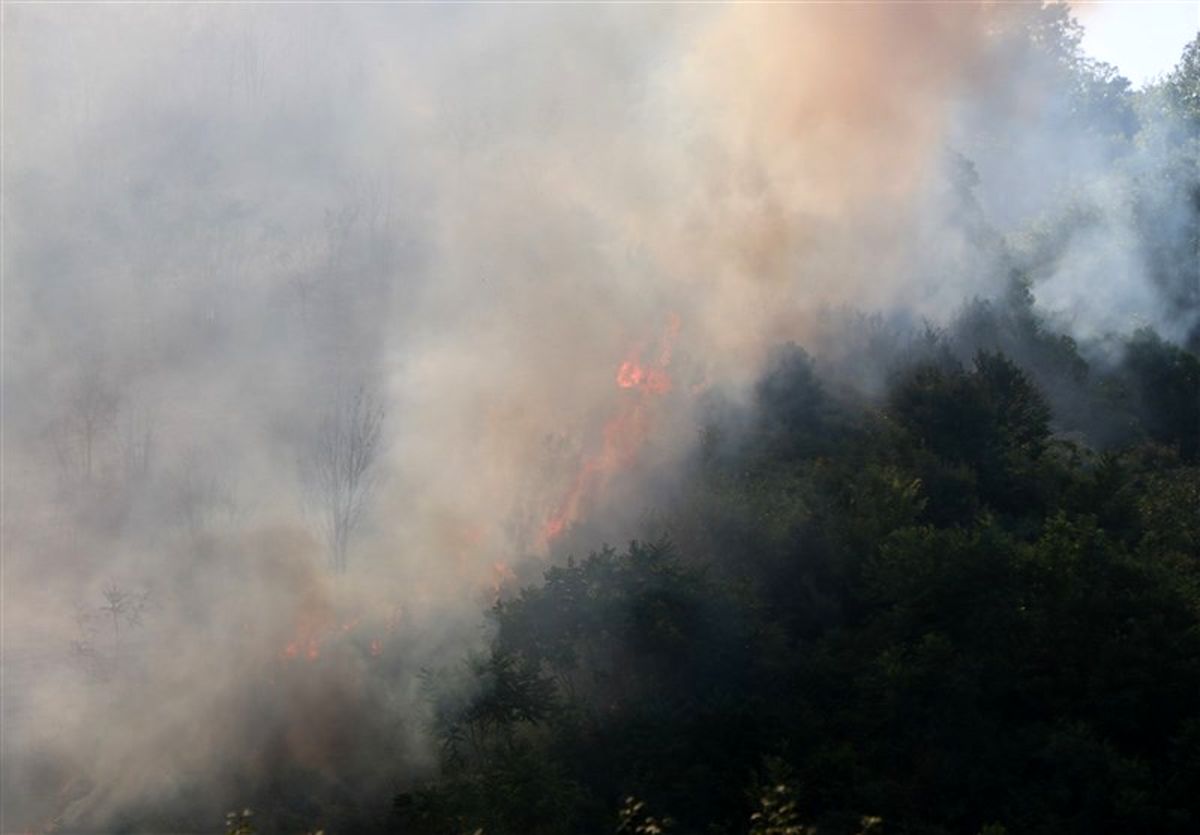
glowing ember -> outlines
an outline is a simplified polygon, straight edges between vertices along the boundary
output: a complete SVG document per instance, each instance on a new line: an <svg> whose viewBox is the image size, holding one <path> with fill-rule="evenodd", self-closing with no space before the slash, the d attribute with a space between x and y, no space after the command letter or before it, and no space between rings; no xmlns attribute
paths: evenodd
<svg viewBox="0 0 1200 835"><path fill-rule="evenodd" d="M293 640L286 644L281 654L285 660L294 660L302 656L309 661L316 661L320 655L320 641L315 637L309 637L304 639Z"/></svg>
<svg viewBox="0 0 1200 835"><path fill-rule="evenodd" d="M338 657L366 654L373 658L381 658L386 638L400 631L404 615L403 608L396 606L384 617L362 615L351 618L336 618L333 612L305 609L299 614L292 638L285 643L279 654L281 661L301 667L307 666L298 662L314 663L328 658L335 663ZM503 578L512 575L503 564L497 564L495 571L497 576Z"/></svg>

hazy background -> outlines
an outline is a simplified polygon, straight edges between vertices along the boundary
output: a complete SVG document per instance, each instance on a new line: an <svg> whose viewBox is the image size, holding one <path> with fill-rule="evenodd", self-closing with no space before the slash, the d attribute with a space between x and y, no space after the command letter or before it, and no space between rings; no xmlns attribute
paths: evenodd
<svg viewBox="0 0 1200 835"><path fill-rule="evenodd" d="M999 293L1013 268L1032 263L1038 306L1084 340L1152 324L1172 340L1196 339L1195 288L1163 280L1139 249L1131 194L1152 193L1160 220L1187 210L1189 184L1167 176L1170 126L1138 135L1120 107L1078 118L1084 105L1046 80L1065 68L1024 34L1037 6L394 6L41 6L4 9L4 826L107 830L129 815L218 827L212 811L270 792L357 797L428 769L417 670L484 637L479 612L506 582L536 573L553 554L621 533L653 510L655 495L697 439L694 409L714 387L737 399L778 342L819 343L821 316L844 304L907 323L948 318L971 296ZM341 572L329 571L324 498L312 476L325 442L366 415L379 422Z"/></svg>

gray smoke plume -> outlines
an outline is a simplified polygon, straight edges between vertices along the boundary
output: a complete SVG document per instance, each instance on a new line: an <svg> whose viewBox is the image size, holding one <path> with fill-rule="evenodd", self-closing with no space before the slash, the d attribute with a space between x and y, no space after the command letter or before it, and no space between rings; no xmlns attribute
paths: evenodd
<svg viewBox="0 0 1200 835"><path fill-rule="evenodd" d="M390 791L432 769L419 672L484 640L480 612L503 586L540 568L556 551L646 517L657 485L696 441L695 405L706 390L745 391L779 341L818 342L823 311L844 304L910 321L951 317L969 296L999 293L1013 268L1029 271L1040 306L1090 337L1152 323L1177 340L1195 332L1198 308L1178 264L1151 264L1142 230L1180 239L1196 180L1156 188L1178 147L1165 126L1130 151L1114 150L1130 125L1084 117L1054 78L1063 62L1028 45L1037 7L847 5L843 6L15 6L4 9L4 831L214 831L233 804L294 810L274 828L303 830L331 808L386 809Z"/></svg>

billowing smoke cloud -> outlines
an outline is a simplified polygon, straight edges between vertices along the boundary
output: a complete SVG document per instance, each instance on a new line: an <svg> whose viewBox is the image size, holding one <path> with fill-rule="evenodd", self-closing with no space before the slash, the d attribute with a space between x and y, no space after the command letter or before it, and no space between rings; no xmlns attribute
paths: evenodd
<svg viewBox="0 0 1200 835"><path fill-rule="evenodd" d="M227 803L320 809L386 804L389 790L429 768L418 673L480 640L479 609L526 565L541 566L585 520L634 518L654 506L649 488L694 442L696 400L714 386L736 392L755 379L774 344L816 339L812 321L830 304L911 317L946 317L971 293L990 293L1029 250L1005 243L1037 213L1067 211L1058 191L1108 164L1103 138L1061 133L1059 92L1032 83L1044 69L1016 47L1028 7L877 5L779 7L18 7L5 10L5 827L213 829ZM1093 220L1065 239L1043 280L1047 305L1076 312L1080 329L1124 329L1113 308L1186 332L1189 323L1138 263L1113 263L1096 240L1128 259L1135 214L1094 189L1081 197ZM1034 152L1069 139L1073 170L1051 184L1025 165ZM362 477L323 487L321 468L361 454ZM342 525L346 572L326 564ZM981 124L1022 151L979 143ZM276 818L276 828L302 828L313 821Z"/></svg>

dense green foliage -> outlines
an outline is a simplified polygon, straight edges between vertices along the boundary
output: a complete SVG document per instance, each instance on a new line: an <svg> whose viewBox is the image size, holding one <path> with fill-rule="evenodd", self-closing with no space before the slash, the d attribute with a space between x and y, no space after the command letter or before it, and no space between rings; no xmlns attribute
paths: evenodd
<svg viewBox="0 0 1200 835"><path fill-rule="evenodd" d="M507 833L613 831L621 797L634 796L681 831L747 832L754 809L782 785L802 820L824 832L857 832L865 815L880 816L888 832L976 832L993 823L1015 832L1188 832L1200 827L1200 476L1196 446L1200 360L1144 331L1127 343L1123 360L1105 373L1094 372L1068 347L1090 393L1125 430L1123 443L1100 453L1064 430L1030 376L1001 353L980 351L966 364L955 359L945 336L929 335L895 367L886 397L873 399L833 391L802 349L784 348L745 415L725 411L709 425L684 496L666 515L674 541L637 542L548 569L543 582L496 604L494 645L455 682L432 683L445 762L441 781L397 799L397 814L411 831Z"/></svg>
<svg viewBox="0 0 1200 835"><path fill-rule="evenodd" d="M396 795L392 823L400 831L430 833L717 832L792 833L1200 832L1200 337L1191 325L1176 346L1147 327L1123 339L1100 337L1085 349L1035 310L1032 286L1057 255L1063 225L1092 223L1084 210L1053 220L1022 246L998 243L1009 286L995 298L970 302L947 329L905 334L865 318L848 319L838 360L783 346L747 404L713 402L681 490L655 511L666 535L549 567L542 582L503 597L493 608L494 640L485 655L428 675L427 684L442 756L438 778ZM1176 71L1137 95L1107 66L1080 58L1080 30L1062 7L1052 7L1029 42L1073 84L1068 118L1085 120L1113 142L1114 166L1125 166L1150 277L1182 313L1196 309L1200 284L1200 201L1180 191L1197 188L1198 39L1188 46ZM1169 144L1153 166L1121 148Z"/></svg>

